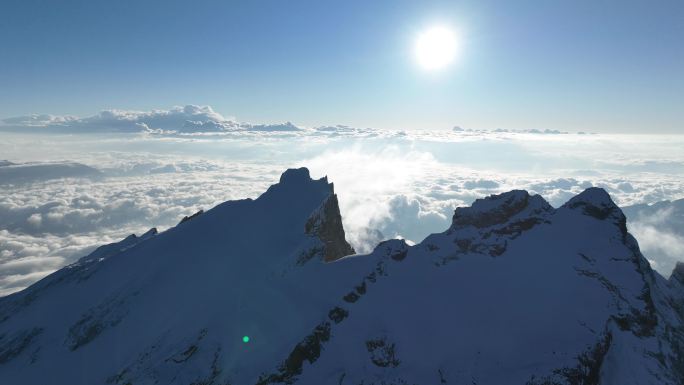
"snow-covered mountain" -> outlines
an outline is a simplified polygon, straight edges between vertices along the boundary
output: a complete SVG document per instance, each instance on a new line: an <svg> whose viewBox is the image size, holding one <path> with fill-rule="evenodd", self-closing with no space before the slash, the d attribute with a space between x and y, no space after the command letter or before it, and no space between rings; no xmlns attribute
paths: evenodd
<svg viewBox="0 0 684 385"><path fill-rule="evenodd" d="M627 229L624 215L603 189L590 188L555 210L542 197L515 191L478 200L470 207L456 209L450 228L411 247L400 239L381 242L370 255L357 255L346 241L334 189L326 179L312 180L307 169L289 170L257 200L228 201L208 211L188 218L161 234L154 229L143 235L105 246L21 292L0 299L0 384L212 384L255 385L278 384L545 384L681 384L684 380L683 332L684 302L684 267L679 264L668 281L652 270Z"/></svg>

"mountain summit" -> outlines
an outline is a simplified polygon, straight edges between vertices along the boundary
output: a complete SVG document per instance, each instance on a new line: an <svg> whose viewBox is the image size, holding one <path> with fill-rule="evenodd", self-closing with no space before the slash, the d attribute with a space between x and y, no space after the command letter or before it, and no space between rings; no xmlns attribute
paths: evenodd
<svg viewBox="0 0 684 385"><path fill-rule="evenodd" d="M369 255L356 255L345 239L336 195L327 179L312 180L307 169L288 170L260 198L226 202L161 233L154 230L103 247L20 292L0 299L0 382L10 384L278 384L614 384L681 384L684 380L682 324L684 313L681 265L668 282L652 270L624 225L622 212L602 189L589 189L556 210L539 196L516 190L478 200L469 208L457 208L450 228L411 247L402 240L383 241Z"/></svg>

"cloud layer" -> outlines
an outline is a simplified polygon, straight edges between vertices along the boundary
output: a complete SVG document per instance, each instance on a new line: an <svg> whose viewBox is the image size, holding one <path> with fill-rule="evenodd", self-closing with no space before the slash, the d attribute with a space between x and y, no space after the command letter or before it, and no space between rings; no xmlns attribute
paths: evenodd
<svg viewBox="0 0 684 385"><path fill-rule="evenodd" d="M259 124L239 123L231 118L227 118L216 112L209 106L186 105L182 107L174 107L168 110L137 111L123 110L105 110L96 115L83 118L71 116L36 115L22 116L2 119L3 128L10 130L47 130L69 132L144 132L161 134L180 133L193 133L249 130L250 131L296 131L300 129L290 122L278 124Z"/></svg>
<svg viewBox="0 0 684 385"><path fill-rule="evenodd" d="M256 124L238 121L233 117L226 117L216 111L210 106L186 105L169 108L146 111L111 109L102 111L96 115L85 117L38 114L5 118L0 121L0 130L26 132L49 132L94 133L116 132L123 133L146 133L160 135L242 135L246 132L253 133L271 133L283 135L315 135L333 137L405 137L453 141L486 135L504 137L515 135L569 135L569 132L547 129L538 129L516 130L499 128L490 130L478 129L465 129L457 126L450 130L441 131L436 137L435 132L391 130L384 130L368 128L358 128L341 125L306 127L287 122L264 124ZM575 134L585 135L584 131Z"/></svg>
<svg viewBox="0 0 684 385"><path fill-rule="evenodd" d="M430 233L448 228L455 207L469 204L476 198L517 188L540 194L556 207L589 186L604 187L621 207L684 198L684 137L588 135L547 132L461 130L409 132L351 128L343 126L305 128L292 125L246 125L220 115L208 107L189 106L160 111L134 112L113 110L88 118L39 116L7 119L0 135L0 170L0 295L15 291L84 255L100 244L117 241L131 233L139 234L154 226L162 230L176 224L182 217L230 199L256 197L288 167L308 166L315 177L328 175L337 191L347 236L357 250L366 252L380 239L402 237L417 242ZM645 254L662 274L668 275L675 260L682 260L682 226L664 227L674 211L645 210L644 214L630 214L630 230L635 233ZM83 135L52 133L66 127L91 134ZM215 130L221 135L205 135L206 130Z"/></svg>
<svg viewBox="0 0 684 385"><path fill-rule="evenodd" d="M654 267L660 271L672 271L678 261L684 261L684 199L673 201L663 201L650 205L643 204L625 207L623 210L628 217L628 229L637 239L643 254L648 257Z"/></svg>

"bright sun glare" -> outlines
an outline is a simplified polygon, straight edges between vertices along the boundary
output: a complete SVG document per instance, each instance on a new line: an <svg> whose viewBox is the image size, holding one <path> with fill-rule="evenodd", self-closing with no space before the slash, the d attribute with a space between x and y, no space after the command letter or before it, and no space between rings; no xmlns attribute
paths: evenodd
<svg viewBox="0 0 684 385"><path fill-rule="evenodd" d="M429 29L418 35L415 45L415 54L418 62L421 67L426 70L436 70L444 68L456 58L459 48L459 42L456 35L451 29L441 26L437 26Z"/></svg>

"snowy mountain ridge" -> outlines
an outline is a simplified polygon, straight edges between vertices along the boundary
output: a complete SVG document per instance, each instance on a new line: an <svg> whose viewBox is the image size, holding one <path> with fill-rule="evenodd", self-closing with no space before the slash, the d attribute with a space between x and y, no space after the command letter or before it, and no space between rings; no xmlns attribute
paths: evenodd
<svg viewBox="0 0 684 385"><path fill-rule="evenodd" d="M307 169L288 170L260 198L225 202L208 211L184 219L178 226L158 234L156 229L103 247L18 293L0 299L0 383L19 384L336 384L681 384L684 380L684 327L684 267L678 264L669 281L652 270L625 226L625 217L603 189L589 188L556 210L541 197L518 190L477 200L471 207L456 208L451 227L411 247L402 240L383 241L369 255L356 255L345 239L334 186L325 179L312 180Z"/></svg>

